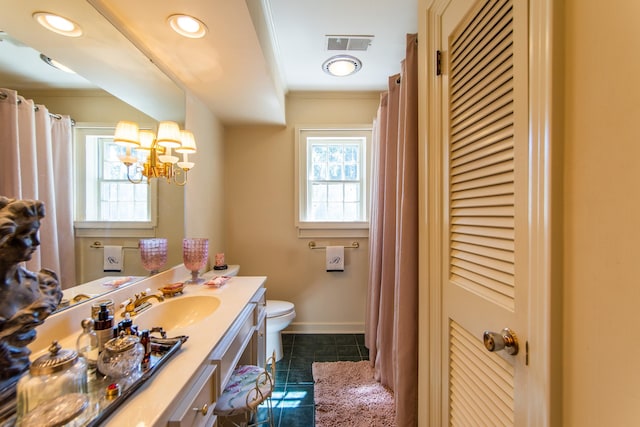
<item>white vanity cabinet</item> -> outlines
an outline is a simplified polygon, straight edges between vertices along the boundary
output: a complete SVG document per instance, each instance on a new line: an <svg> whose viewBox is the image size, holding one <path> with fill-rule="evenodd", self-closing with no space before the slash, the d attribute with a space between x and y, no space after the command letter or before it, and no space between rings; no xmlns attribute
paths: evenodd
<svg viewBox="0 0 640 427"><path fill-rule="evenodd" d="M255 346L255 352L258 356L258 360L254 362L259 366L264 367L268 358L273 355L266 354L266 324L267 320L266 305L266 289L262 288L256 301L255 320L256 327L255 328L253 345Z"/></svg>
<svg viewBox="0 0 640 427"><path fill-rule="evenodd" d="M264 366L265 356L265 343L260 347L258 338L261 334L264 342L265 315L264 311L265 297L265 291L263 287L258 290L219 343L211 353L210 362L218 367L220 381L218 391L219 395L224 388L235 367L239 364L248 364Z"/></svg>
<svg viewBox="0 0 640 427"><path fill-rule="evenodd" d="M143 386L130 396L109 417L103 425L142 426L199 426L216 426L216 418L213 413L216 400L237 364L250 364L265 365L265 322L265 276L233 276L223 287L215 288L204 285L186 285L184 294L172 298L186 298L193 296L215 297L219 300L214 312L192 324L167 331L169 336L185 335L189 337L181 347ZM65 310L49 316L38 332L37 339L30 346L34 359L45 353L52 340L57 340L63 348L74 348L82 318L90 317L90 304L78 304ZM157 289L169 283L185 280L191 274L181 265L107 294L117 307L136 293L149 289ZM153 302L152 307L161 304L171 304L172 299L167 299L163 302Z"/></svg>
<svg viewBox="0 0 640 427"><path fill-rule="evenodd" d="M205 365L200 371L195 380L188 385L186 394L178 404L177 408L169 418L167 425L170 427L197 426L211 426L215 425L216 417L213 412L216 400L217 366L213 365Z"/></svg>
<svg viewBox="0 0 640 427"><path fill-rule="evenodd" d="M239 364L257 364L264 367L266 358L265 353L266 303L264 287L260 287L250 299L209 354L207 359L190 382L183 388L184 392L168 420L167 425L171 427L198 426L213 426L216 422L216 417L213 413L216 398L221 394L235 367Z"/></svg>

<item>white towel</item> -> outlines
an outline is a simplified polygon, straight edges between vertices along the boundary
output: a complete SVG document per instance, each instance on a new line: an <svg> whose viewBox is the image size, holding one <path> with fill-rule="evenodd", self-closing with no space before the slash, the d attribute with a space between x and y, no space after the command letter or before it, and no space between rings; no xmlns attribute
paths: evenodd
<svg viewBox="0 0 640 427"><path fill-rule="evenodd" d="M326 246L326 271L331 272L340 272L344 271L344 246Z"/></svg>
<svg viewBox="0 0 640 427"><path fill-rule="evenodd" d="M103 261L104 266L103 268L105 272L121 272L123 268L123 253L122 246L104 246L103 252L104 250Z"/></svg>

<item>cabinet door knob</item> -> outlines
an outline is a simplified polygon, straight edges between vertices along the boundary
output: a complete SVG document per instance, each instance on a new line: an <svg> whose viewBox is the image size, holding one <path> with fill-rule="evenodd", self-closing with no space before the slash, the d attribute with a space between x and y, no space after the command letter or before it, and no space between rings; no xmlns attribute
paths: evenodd
<svg viewBox="0 0 640 427"><path fill-rule="evenodd" d="M193 411L200 412L203 416L208 414L208 404L205 403L202 407L203 408L193 408L192 407Z"/></svg>

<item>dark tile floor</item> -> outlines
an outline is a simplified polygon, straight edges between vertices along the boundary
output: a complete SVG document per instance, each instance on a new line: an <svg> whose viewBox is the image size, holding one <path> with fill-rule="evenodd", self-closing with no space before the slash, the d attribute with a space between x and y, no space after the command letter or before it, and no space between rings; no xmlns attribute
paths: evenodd
<svg viewBox="0 0 640 427"><path fill-rule="evenodd" d="M276 383L272 400L274 420L274 427L314 427L315 421L312 368L312 362L345 361L353 361L368 360L369 356L368 351L364 344L364 334L283 334L283 358L276 364Z"/></svg>

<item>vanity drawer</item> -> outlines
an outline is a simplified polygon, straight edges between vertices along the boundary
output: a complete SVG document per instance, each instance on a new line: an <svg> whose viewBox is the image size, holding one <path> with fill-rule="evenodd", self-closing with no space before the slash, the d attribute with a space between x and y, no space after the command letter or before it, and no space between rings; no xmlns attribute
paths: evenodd
<svg viewBox="0 0 640 427"><path fill-rule="evenodd" d="M216 397L215 388L218 374L216 365L206 365L199 376L193 384L174 412L169 418L168 423L168 427L181 427L192 426L202 427L214 425L217 417L213 414Z"/></svg>
<svg viewBox="0 0 640 427"><path fill-rule="evenodd" d="M254 312L254 325L259 325L263 321L266 316L266 288L261 288L254 296L250 302L257 304Z"/></svg>
<svg viewBox="0 0 640 427"><path fill-rule="evenodd" d="M235 367L242 358L244 353L248 346L253 335L254 327L253 323L254 319L253 315L254 309L253 304L248 304L238 317L230 329L225 335L218 345L210 355L210 361L219 367L219 373L220 381L218 390L221 394Z"/></svg>

